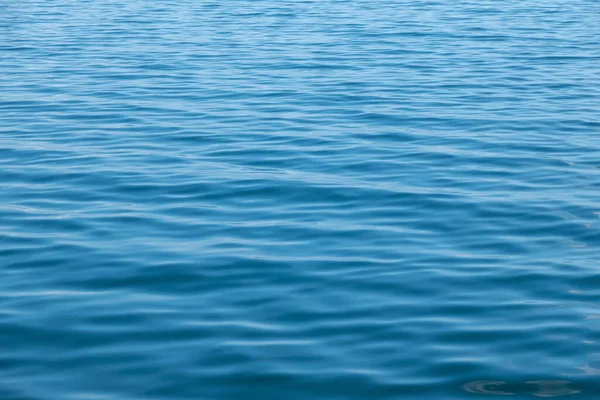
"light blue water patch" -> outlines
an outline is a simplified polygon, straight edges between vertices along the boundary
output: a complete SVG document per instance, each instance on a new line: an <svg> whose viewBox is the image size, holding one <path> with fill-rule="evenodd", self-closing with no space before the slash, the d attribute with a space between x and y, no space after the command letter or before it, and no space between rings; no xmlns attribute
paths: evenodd
<svg viewBox="0 0 600 400"><path fill-rule="evenodd" d="M515 398L558 397L592 399L600 395L600 117L600 4L596 1L485 0L478 2L394 0L249 1L35 0L0 3L0 397L4 400L39 400L404 399L469 399L502 395Z"/></svg>

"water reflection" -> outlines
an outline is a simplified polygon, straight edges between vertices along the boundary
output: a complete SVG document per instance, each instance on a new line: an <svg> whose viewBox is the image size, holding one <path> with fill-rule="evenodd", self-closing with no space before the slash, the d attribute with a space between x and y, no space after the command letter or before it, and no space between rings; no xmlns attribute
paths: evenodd
<svg viewBox="0 0 600 400"><path fill-rule="evenodd" d="M463 385L463 389L471 393L489 395L500 395L531 394L538 397L557 397L580 393L580 390L572 387L572 382L561 380L545 380L527 381L524 385L516 384L512 384L502 381L476 380Z"/></svg>
<svg viewBox="0 0 600 400"><path fill-rule="evenodd" d="M589 364L591 363L586 363L582 366L575 369L582 371L582 373L578 375L600 375L600 368L596 368L591 365Z"/></svg>

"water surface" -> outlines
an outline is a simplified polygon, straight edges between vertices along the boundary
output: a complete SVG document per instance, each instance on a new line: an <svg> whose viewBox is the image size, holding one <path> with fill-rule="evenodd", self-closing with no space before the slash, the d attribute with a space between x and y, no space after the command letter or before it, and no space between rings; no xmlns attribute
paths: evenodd
<svg viewBox="0 0 600 400"><path fill-rule="evenodd" d="M590 399L600 396L600 137L600 2L582 0L370 1L34 0L0 3L0 396L3 400L364 399L454 399L549 396Z"/></svg>

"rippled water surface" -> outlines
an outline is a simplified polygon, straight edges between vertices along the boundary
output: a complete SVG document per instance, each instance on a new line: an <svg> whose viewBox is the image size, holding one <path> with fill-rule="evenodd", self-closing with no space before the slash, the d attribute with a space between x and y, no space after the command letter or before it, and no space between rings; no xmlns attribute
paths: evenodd
<svg viewBox="0 0 600 400"><path fill-rule="evenodd" d="M29 0L0 2L0 393L2 400L299 399L470 399L502 395L515 398L556 397L594 399L600 393L600 2L583 0L426 1L408 0L241 0L219 1L189 0Z"/></svg>

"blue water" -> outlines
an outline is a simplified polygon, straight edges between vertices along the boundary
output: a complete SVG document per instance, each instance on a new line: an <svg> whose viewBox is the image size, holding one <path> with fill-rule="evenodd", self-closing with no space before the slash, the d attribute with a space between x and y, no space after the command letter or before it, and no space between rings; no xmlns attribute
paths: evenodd
<svg viewBox="0 0 600 400"><path fill-rule="evenodd" d="M478 399L499 395L524 399L548 396L587 399L600 397L600 2L585 0L424 1L410 0L241 0L219 1L191 0L29 0L0 2L0 399L5 400L225 400Z"/></svg>

